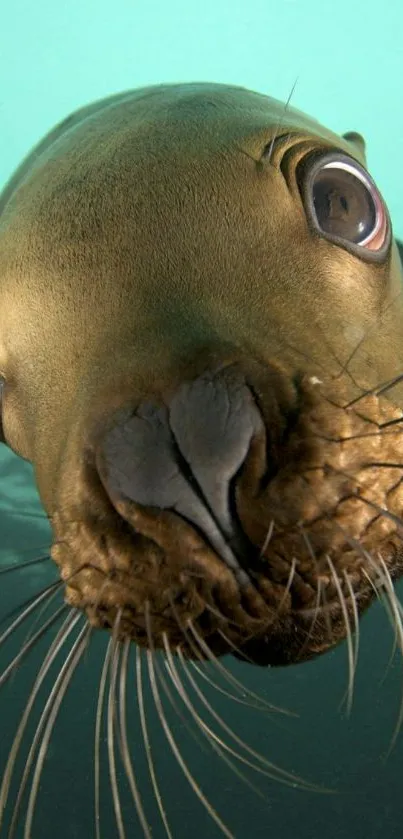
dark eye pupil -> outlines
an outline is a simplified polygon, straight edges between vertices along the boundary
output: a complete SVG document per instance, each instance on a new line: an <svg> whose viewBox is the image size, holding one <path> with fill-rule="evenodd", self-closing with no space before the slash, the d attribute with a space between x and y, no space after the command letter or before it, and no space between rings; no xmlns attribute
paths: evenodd
<svg viewBox="0 0 403 839"><path fill-rule="evenodd" d="M366 185L351 173L341 168L323 168L317 172L312 187L312 193L314 208L318 223L323 232L342 238L355 244L362 242L372 233L376 224L376 209L370 192Z"/></svg>

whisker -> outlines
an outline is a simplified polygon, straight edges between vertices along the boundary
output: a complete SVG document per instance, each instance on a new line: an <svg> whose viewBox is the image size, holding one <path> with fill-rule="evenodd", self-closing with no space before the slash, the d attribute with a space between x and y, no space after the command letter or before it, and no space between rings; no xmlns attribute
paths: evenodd
<svg viewBox="0 0 403 839"><path fill-rule="evenodd" d="M35 645L46 633L49 628L55 623L56 623L60 616L70 608L67 604L63 604L56 611L43 625L21 649L0 676L0 687L2 687L21 661Z"/></svg>
<svg viewBox="0 0 403 839"><path fill-rule="evenodd" d="M380 577L382 588L388 600L392 615L393 623L400 651L403 657L403 624L402 619L403 609L396 595L390 573L383 558L379 554L378 557L383 573L380 572ZM388 756L395 746L403 721L403 693L395 727L387 753Z"/></svg>
<svg viewBox="0 0 403 839"><path fill-rule="evenodd" d="M2 567L0 569L0 575L4 575L8 573L15 572L40 563L46 561L46 560L50 561L51 559L50 554L48 553L29 560L21 561L16 562L8 566Z"/></svg>
<svg viewBox="0 0 403 839"><path fill-rule="evenodd" d="M31 518L34 519L39 519L42 521L47 521L49 517L46 513L27 512L16 510L10 507L1 506L1 512L6 514L8 518L10 516L27 519Z"/></svg>
<svg viewBox="0 0 403 839"><path fill-rule="evenodd" d="M352 635L349 616L344 594L334 565L329 555L326 555L326 559L329 566L340 604L344 623L346 630L346 637L348 664L348 686L346 696L347 714L350 715L352 706L355 674L355 667L354 648L352 639Z"/></svg>
<svg viewBox="0 0 403 839"><path fill-rule="evenodd" d="M187 669L185 667L185 673L198 697L208 712L218 724L243 750L257 761L258 765L247 760L237 752L231 750L231 752L236 758L252 767L256 771L274 780L279 781L295 788L299 785L307 790L324 791L316 786L305 781L294 774L282 769L255 750L239 737L235 732L212 707ZM182 663L185 659L179 647L176 651ZM222 741L220 741L223 748L230 750L230 748ZM216 737L215 733L209 728L210 736Z"/></svg>
<svg viewBox="0 0 403 839"><path fill-rule="evenodd" d="M204 660L200 652L203 648L209 663L213 665L218 671L225 681L231 684L243 697L250 696L257 704L260 710L282 713L288 716L299 716L296 714L286 709L281 708L268 703L240 682L218 659L212 652L210 648L199 635L192 624L188 622L188 629L190 629L195 638L196 644L191 638L179 615L173 600L169 597L171 607L179 627L187 643L202 664ZM229 641L221 630L217 630L224 639ZM235 645L229 642L231 647L238 650ZM257 706L253 703L251 703L252 708Z"/></svg>
<svg viewBox="0 0 403 839"><path fill-rule="evenodd" d="M59 630L47 653L36 678L14 738L3 775L3 779L0 789L0 830L16 760L34 703L43 682L51 666L76 625L82 616L72 610L67 616L62 626ZM29 753L20 785L9 833L9 839L12 839L13 834L16 827L21 800L32 765L33 758L42 729L38 725Z"/></svg>
<svg viewBox="0 0 403 839"><path fill-rule="evenodd" d="M344 596L336 570L328 554L326 558L330 568L342 611L344 621L346 628L346 637L348 648L349 674L349 681L346 694L342 701L347 703L347 714L351 713L355 675L357 663L358 647L358 635L356 636L355 647L353 648L349 618ZM347 582L352 600L353 616L356 630L358 634L358 613L356 599L350 580ZM302 533L305 543L310 553L312 561L316 563L316 558L311 545L308 535L303 527L300 524L300 529ZM358 542L350 537L339 523L332 520L332 524L339 528L342 532L347 541L362 549ZM327 627L329 639L333 636L332 628L329 615L328 616L326 609L323 614ZM315 607L314 615L308 637L311 633L313 629L319 607L320 601L317 596ZM324 590L322 593L324 601L326 603L326 594ZM320 577L318 580L318 594L319 596ZM302 650L306 645L308 640L305 640ZM326 518L330 519L329 515L325 513ZM317 494L312 492L315 498Z"/></svg>
<svg viewBox="0 0 403 839"><path fill-rule="evenodd" d="M260 560L262 558L270 543L272 536L274 528L274 520L272 519L269 525L267 533L264 540L260 551L259 556Z"/></svg>
<svg viewBox="0 0 403 839"><path fill-rule="evenodd" d="M370 580L378 600L381 602L386 612L395 631L394 636L393 650L391 658L392 659L396 651L397 646L399 646L403 655L403 648L399 642L399 633L397 624L391 608L390 595L391 595L399 616L402 614L402 607L397 597L389 571L380 554L378 554L379 562L384 565L386 572L378 566L374 558L369 555L368 560L376 575L376 582ZM369 575L365 572L365 576L369 579Z"/></svg>
<svg viewBox="0 0 403 839"><path fill-rule="evenodd" d="M326 587L322 587L321 593L322 597L323 606L322 615L326 625L327 633L330 645L333 645L334 641L334 635L332 623L330 615L330 611L326 608L328 605L327 596L327 592Z"/></svg>
<svg viewBox="0 0 403 839"><path fill-rule="evenodd" d="M5 642L8 637L21 625L38 606L43 601L50 597L55 589L60 589L63 585L62 581L58 581L52 584L41 591L40 595L35 595L34 598L29 600L23 611L0 636L0 646ZM12 611L19 612L21 605ZM2 619L4 620L9 619L10 615Z"/></svg>
<svg viewBox="0 0 403 839"><path fill-rule="evenodd" d="M382 575L380 569L376 566L376 571L378 578L378 584L376 585L374 581L365 569L361 569L363 574L372 588L377 599L381 604L386 612L393 629L394 629L394 635L391 653L383 676L380 683L383 683L392 664L398 645L398 633L389 604L389 602L384 590Z"/></svg>
<svg viewBox="0 0 403 839"><path fill-rule="evenodd" d="M344 405L344 408L350 408L357 404L361 401L368 396L374 395L377 397L384 395L390 390L402 382L403 378L403 374L399 374L386 382L381 386L378 385L370 389L363 391L360 395Z"/></svg>
<svg viewBox="0 0 403 839"><path fill-rule="evenodd" d="M379 583L379 578L377 586L374 581L365 569L363 567L362 573L365 577L369 585L373 590L375 597L382 606L387 614L391 625L394 630L392 648L387 665L386 664L385 672L380 682L381 686L383 684L392 665L398 645L398 633L389 604L388 598L383 589L383 582ZM379 568L378 573L380 574Z"/></svg>
<svg viewBox="0 0 403 839"><path fill-rule="evenodd" d="M332 518L326 511L323 511L323 515L332 525L336 529L343 534L346 541L351 547L355 548L362 557L366 559L371 558L369 553L363 547L359 541L352 536L348 532L337 520ZM400 517L373 501L360 494L359 500L366 504L376 511L380 515L390 520L396 525L399 535L403 537L403 521ZM326 464L327 468L337 474L345 477L353 481L355 477L341 470L336 469L329 464ZM305 478L306 485L318 504L319 501L317 495Z"/></svg>
<svg viewBox="0 0 403 839"><path fill-rule="evenodd" d="M353 639L354 643L353 658L353 669L355 674L357 668L359 649L360 631L359 616L355 594L350 577L344 569L343 575L349 594L353 617L354 628Z"/></svg>
<svg viewBox="0 0 403 839"><path fill-rule="evenodd" d="M113 626L112 643L112 649L110 663L110 677L107 710L107 741L110 777L116 822L120 839L126 839L126 832L124 826L119 791L117 777L115 755L115 736L116 714L116 693L117 675L119 667L120 649L120 643L118 637L119 628L121 617L121 609L119 609Z"/></svg>
<svg viewBox="0 0 403 839"><path fill-rule="evenodd" d="M172 695L169 695L169 700L175 712L180 719L183 725L187 730L191 737L193 738L200 748L204 749L205 748L203 740L200 740L197 732L195 732L189 724L189 722L183 714L180 708ZM176 611L171 597L168 594L169 599L175 615L176 617ZM182 627L178 624L182 631Z"/></svg>
<svg viewBox="0 0 403 839"><path fill-rule="evenodd" d="M146 654L149 671L149 675L154 701L160 721L162 727L171 749L190 786L210 816L228 839L235 839L234 835L229 830L214 808L208 800L186 764L176 742L165 716L158 689L154 668L151 651L147 650Z"/></svg>
<svg viewBox="0 0 403 839"><path fill-rule="evenodd" d="M392 521L396 526L400 536L403 536L403 521L400 517L379 505L375 502L368 499L363 495L361 494L359 499L369 506L376 510L379 514Z"/></svg>
<svg viewBox="0 0 403 839"><path fill-rule="evenodd" d="M297 562L295 557L293 557L291 563L289 575L287 583L285 587L284 592L278 605L277 610L278 615L281 611L282 607L290 591L293 579L295 574L296 566Z"/></svg>
<svg viewBox="0 0 403 839"><path fill-rule="evenodd" d="M248 695L264 706L266 710L276 713L280 713L292 717L298 717L299 715L293 712L267 702L249 689L232 674L212 652L209 647L193 625L189 620L188 626L194 637L197 643L203 651L208 659L219 672L225 680L236 687L243 695Z"/></svg>
<svg viewBox="0 0 403 839"><path fill-rule="evenodd" d="M198 731L193 729L188 720L182 712L182 711L171 692L167 696L172 707L177 715L181 721L182 725L184 726L191 737L204 752L206 751L205 744L203 738L200 738ZM164 665L168 672L169 670L169 665L165 658L164 660ZM156 660L156 668L159 674L160 673L160 669L158 664Z"/></svg>
<svg viewBox="0 0 403 839"><path fill-rule="evenodd" d="M151 839L152 835L148 825L136 779L128 741L127 720L127 672L129 651L131 642L126 638L123 642L122 658L119 685L119 715L122 746L122 759L124 764L126 775L144 835L147 839Z"/></svg>
<svg viewBox="0 0 403 839"><path fill-rule="evenodd" d="M249 766L254 767L248 760L242 757L219 737L216 733L212 731L195 709L185 688L176 668L166 635L164 633L164 644L169 653L169 661L168 672L173 685L191 714L197 725L207 740L210 746L238 777L252 789L257 794L266 801L266 798L258 787L249 780L248 778L225 753L227 751L232 754L239 760ZM180 659L184 669L186 669L186 662L182 655Z"/></svg>
<svg viewBox="0 0 403 839"><path fill-rule="evenodd" d="M352 361L355 356L363 344L368 338L371 333L374 329L379 328L378 322L373 322L368 328L365 332L363 337L359 340L345 363L344 372L349 373L348 368ZM402 292L400 290L391 301L387 305L384 309L382 313L382 318L391 308L392 310L397 301L398 302ZM376 387L375 389L368 391L368 395L369 394L376 392Z"/></svg>
<svg viewBox="0 0 403 839"><path fill-rule="evenodd" d="M41 591L40 595L35 594L34 596L29 598L22 604L20 604L9 612L0 616L0 625L11 619L13 615L18 614L22 608L24 610L19 621L17 621L13 624L8 629L0 638L0 645L6 639L13 629L19 625L41 601L41 599L51 595L53 589L63 589L66 584L81 572L85 568L91 567L91 563L83 563L80 567L76 569L65 579L58 578L52 583L47 586ZM97 569L102 573L101 569ZM55 567L55 574L57 572Z"/></svg>
<svg viewBox="0 0 403 839"><path fill-rule="evenodd" d="M154 702L160 722L167 740L174 755L187 780L200 802L201 802L212 819L228 839L236 839L229 830L216 811L208 800L186 764L176 742L166 718L162 704L156 677L153 658L155 654L151 631L149 609L148 607L145 612L147 633L150 648L146 651L148 671Z"/></svg>
<svg viewBox="0 0 403 839"><path fill-rule="evenodd" d="M40 727L49 707L50 711L37 758L28 802L24 833L24 839L32 839L32 827L35 808L42 771L51 736L62 702L91 634L91 627L88 624L84 625L62 667L58 678L47 702L39 723Z"/></svg>
<svg viewBox="0 0 403 839"><path fill-rule="evenodd" d="M370 424L376 426L376 430L370 431L362 431L349 434L344 434L341 436L327 434L323 433L315 432L316 437L327 442L338 443L352 442L357 440L379 439L385 437L400 437L403 432L403 427L399 428L393 428L390 430L384 430L393 425L402 424L403 416L383 423L379 423L371 419ZM367 417L359 412L355 411L356 416L360 417L364 421L369 421ZM335 405L331 400L327 399L329 403Z"/></svg>
<svg viewBox="0 0 403 839"><path fill-rule="evenodd" d="M241 656L243 661L255 666L255 662L239 647L227 636L222 629L218 628L217 632L225 641L232 652L234 652Z"/></svg>
<svg viewBox="0 0 403 839"><path fill-rule="evenodd" d="M267 153L267 161L271 164L271 158L275 142L284 123L284 119L289 106L298 81L298 76L294 82L289 95L284 105L283 113L280 119L277 124L270 143L269 149Z"/></svg>
<svg viewBox="0 0 403 839"><path fill-rule="evenodd" d="M365 568L362 568L362 573L365 577L370 587L372 588L377 599L380 601L382 600L382 593L379 589L379 586L375 585L374 581L368 573Z"/></svg>
<svg viewBox="0 0 403 839"><path fill-rule="evenodd" d="M51 593L49 598L41 605L38 613L35 617L33 622L25 637L24 641L22 645L23 646L28 643L34 632L35 627L37 626L42 617L46 612L51 605L55 597L59 594L60 590L58 587L57 589ZM67 605L65 602L63 605Z"/></svg>
<svg viewBox="0 0 403 839"><path fill-rule="evenodd" d="M314 628L317 618L321 601L323 598L322 581L319 575L318 577L315 602L313 615L310 626L305 638L304 642L301 647L298 655L298 659L302 658L312 636ZM300 522L299 527L305 545L310 555L313 564L317 566L317 560L309 535L301 523Z"/></svg>
<svg viewBox="0 0 403 839"><path fill-rule="evenodd" d="M205 603L205 609L211 614L220 620L221 622L225 622L228 627L232 627L238 630L242 628L242 625L239 620L233 619L230 616L226 615L217 608L216 608L210 603Z"/></svg>
<svg viewBox="0 0 403 839"><path fill-rule="evenodd" d="M268 712L268 709L254 702L250 702L221 687L211 678L203 670L195 661L190 661L190 665L195 669L199 676L205 681L214 689L231 700L248 708L256 710L260 712Z"/></svg>
<svg viewBox="0 0 403 839"><path fill-rule="evenodd" d="M101 674L96 713L95 732L94 757L94 781L95 829L96 839L100 839L101 835L100 828L100 753L101 731L102 714L106 685L113 645L112 638L110 638L107 647Z"/></svg>
<svg viewBox="0 0 403 839"><path fill-rule="evenodd" d="M211 660L206 662L201 649L189 635L187 629L183 625L181 620L177 612L174 602L171 600L171 606L179 626L184 637L191 650L196 656L200 664L206 666L204 667L211 665ZM240 700L229 692L224 691L224 689L220 689L218 685L204 673L202 675L202 670L200 667L199 670L200 674L212 685L237 701L241 701L245 704L249 704L252 707L257 707L261 710L265 709L254 703L246 703L245 700ZM247 695L246 690L241 690L241 687L237 687L238 691L245 697ZM219 629L219 633L226 639L224 634ZM195 662L191 662L195 667L197 666ZM212 657L215 659L217 658L211 653Z"/></svg>
<svg viewBox="0 0 403 839"><path fill-rule="evenodd" d="M154 794L158 808L168 839L173 839L166 813L163 803L155 771L150 740L148 732L145 710L144 695L142 679L142 671L141 650L138 646L136 649L136 676L137 692L139 708L140 720L150 776Z"/></svg>
<svg viewBox="0 0 403 839"><path fill-rule="evenodd" d="M300 660L303 656L311 638L312 638L313 632L317 619L319 611L321 600L323 600L323 594L322 583L321 579L317 579L317 583L315 603L313 609L313 615L308 632L307 633L304 641L298 653L297 660Z"/></svg>
<svg viewBox="0 0 403 839"><path fill-rule="evenodd" d="M378 427L382 433L391 433L384 430L392 426L402 423L403 418L403 414L402 416L397 418L386 421L378 424ZM402 433L403 429L399 429L398 428L397 433Z"/></svg>
<svg viewBox="0 0 403 839"><path fill-rule="evenodd" d="M376 468L389 469L396 469L401 471L403 467L403 463L401 462L374 461L369 461L362 465L362 469L368 469L376 467Z"/></svg>

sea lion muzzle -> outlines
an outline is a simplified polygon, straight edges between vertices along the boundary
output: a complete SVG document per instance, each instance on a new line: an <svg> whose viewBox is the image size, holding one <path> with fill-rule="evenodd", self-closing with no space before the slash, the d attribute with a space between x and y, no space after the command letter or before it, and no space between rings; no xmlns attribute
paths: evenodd
<svg viewBox="0 0 403 839"><path fill-rule="evenodd" d="M385 584L403 572L400 525L403 501L399 468L403 461L401 367L403 339L402 270L386 206L366 167L362 139L354 134L338 137L300 113L258 94L217 85L182 85L128 93L79 112L56 129L13 178L2 197L0 228L0 356L3 439L34 465L39 490L54 530L52 553L65 583L67 603L83 610L95 627L119 627L119 634L147 646L179 645L186 656L201 657L201 639L212 655L230 652L261 664L287 664L321 653L350 633L352 624Z"/></svg>
<svg viewBox="0 0 403 839"><path fill-rule="evenodd" d="M338 388L333 382L328 398L315 379L296 378L292 386L283 372L250 363L227 365L182 384L166 404L143 403L134 411L121 411L87 459L95 463L106 494L120 518L119 527L97 508L96 551L91 537L89 544L90 569L78 570L84 563L82 529L71 542L70 527L54 525L61 538L52 553L68 580L67 598L74 605L84 607L95 625L110 625L117 607L123 610L122 630L141 643L148 643L145 627L145 603L150 604L153 620L153 642L157 647L165 635L192 656L196 651L184 644L183 636L188 620L202 632L212 652L219 653L229 649L260 664L282 664L311 657L343 638L346 632L346 610L363 609L372 601L377 582L377 566L371 558L376 547L393 579L403 568L400 530L397 521L401 507L401 488L387 467L379 477L379 449L391 462L403 454L403 441L392 425L400 420L400 411L384 406L374 394L361 399L358 408L345 406L341 387L339 404L333 402ZM380 444L379 424L391 424L391 436ZM98 542L106 528L107 546ZM264 400L258 396L264 382ZM95 578L107 574L107 582ZM379 514L387 509L389 518Z"/></svg>

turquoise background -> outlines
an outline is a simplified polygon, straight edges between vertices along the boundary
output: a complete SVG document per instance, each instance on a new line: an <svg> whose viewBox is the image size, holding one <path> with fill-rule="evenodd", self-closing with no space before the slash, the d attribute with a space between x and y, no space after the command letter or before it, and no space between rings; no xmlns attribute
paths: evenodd
<svg viewBox="0 0 403 839"><path fill-rule="evenodd" d="M297 79L292 102L337 132L358 129L367 139L369 168L389 205L396 234L403 238L403 203L401 198L403 125L402 89L403 67L402 37L403 7L400 0L369 2L287 0L247 2L121 2L17 0L2 7L0 22L0 185L5 182L27 151L52 125L76 108L92 100L123 89L159 82L205 80L239 84L285 100ZM266 800L259 799L209 753L205 754L179 723L178 736L195 775L238 839L313 839L379 839L401 839L403 832L403 734L386 762L385 757L402 699L402 665L397 655L386 673L393 640L384 612L377 604L362 622L360 659L353 711L349 720L339 709L348 676L345 646L308 665L268 672L230 663L237 676L268 700L298 711L300 719L268 718L212 695L210 699L245 740L287 769L294 769L311 781L338 789L336 796L318 795L259 781ZM73 684L48 752L33 839L94 839L92 763L94 710L104 642L100 637ZM38 555L49 543L49 532L35 492L31 468L4 449L0 454L0 564L9 565ZM174 839L209 839L219 835L189 789L170 755L148 694L148 706L162 788L169 812ZM0 690L0 774L33 677L47 649L46 640L6 688ZM56 576L47 563L0 577L0 618ZM102 804L104 839L117 837L108 782L107 760L104 754ZM164 836L147 782L147 770L142 753L138 758L144 798L157 839ZM10 647L0 647L0 673L10 660ZM133 722L132 743L139 744L138 722ZM131 802L126 793L124 811L130 824ZM13 640L15 653L25 636L24 632ZM128 839L139 836L137 825L128 830ZM31 737L41 709L40 702L31 729Z"/></svg>
<svg viewBox="0 0 403 839"><path fill-rule="evenodd" d="M258 0L251 2L220 0L153 2L130 0L61 0L57 2L17 0L3 5L1 16L0 69L0 151L0 183L5 180L34 142L68 112L89 101L123 89L159 82L205 80L238 84L286 100L296 79L297 84L292 103L336 131L359 130L367 138L370 168L389 205L397 232L403 235L403 212L397 187L403 144L403 110L399 82L403 75L402 6L400 0L362 2L343 0Z"/></svg>

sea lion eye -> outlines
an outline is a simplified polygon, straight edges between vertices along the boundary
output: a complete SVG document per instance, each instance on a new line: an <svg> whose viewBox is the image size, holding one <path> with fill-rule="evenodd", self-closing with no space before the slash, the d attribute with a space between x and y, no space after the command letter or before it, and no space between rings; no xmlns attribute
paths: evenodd
<svg viewBox="0 0 403 839"><path fill-rule="evenodd" d="M318 232L326 238L367 259L378 259L385 256L390 242L390 229L386 207L374 181L359 163L346 155L332 153L310 156L310 161L303 161L302 176L299 180L308 219Z"/></svg>

